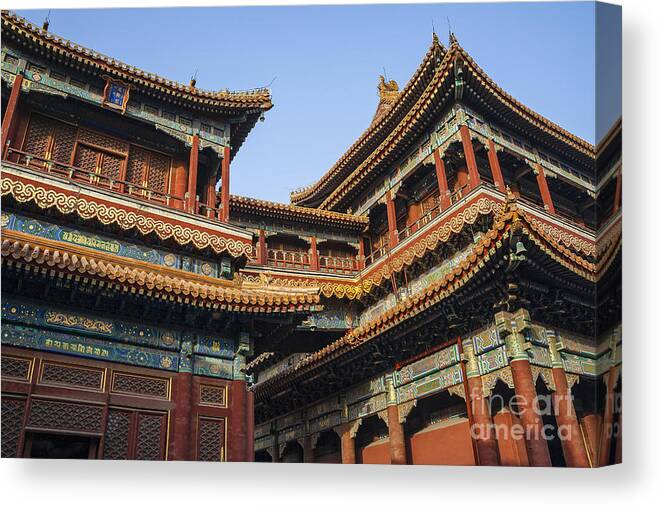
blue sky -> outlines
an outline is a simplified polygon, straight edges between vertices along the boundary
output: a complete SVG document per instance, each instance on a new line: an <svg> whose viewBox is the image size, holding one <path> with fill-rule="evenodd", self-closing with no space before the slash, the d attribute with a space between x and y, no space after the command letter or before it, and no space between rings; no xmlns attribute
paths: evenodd
<svg viewBox="0 0 661 507"><path fill-rule="evenodd" d="M367 127L376 109L378 75L384 72L403 86L419 64L431 43L432 20L442 41L447 42L447 17L461 44L498 84L520 101L588 141L595 142L595 4L594 3L383 5L343 6L78 10L52 10L50 31L141 68L186 83L198 68L198 86L207 89L247 89L271 84L275 107L266 114L266 122L258 123L232 163L231 193L288 202L290 190L313 182L333 164ZM47 11L18 11L33 22L41 24ZM617 115L617 93L607 96L613 110L610 116Z"/></svg>

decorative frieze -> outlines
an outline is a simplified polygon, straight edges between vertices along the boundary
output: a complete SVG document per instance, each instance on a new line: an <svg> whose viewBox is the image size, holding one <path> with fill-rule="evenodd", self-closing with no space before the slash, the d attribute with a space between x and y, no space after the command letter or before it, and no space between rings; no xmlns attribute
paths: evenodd
<svg viewBox="0 0 661 507"><path fill-rule="evenodd" d="M0 217L1 228L25 233L51 240L58 241L144 262L151 263L215 278L222 278L223 269L220 262L154 248L147 247L124 241L89 233L81 230L59 225L13 213L3 211Z"/></svg>
<svg viewBox="0 0 661 507"><path fill-rule="evenodd" d="M463 382L463 376L460 364L456 364L420 379L402 386L397 389L398 402L401 403L428 395L448 388L459 383Z"/></svg>

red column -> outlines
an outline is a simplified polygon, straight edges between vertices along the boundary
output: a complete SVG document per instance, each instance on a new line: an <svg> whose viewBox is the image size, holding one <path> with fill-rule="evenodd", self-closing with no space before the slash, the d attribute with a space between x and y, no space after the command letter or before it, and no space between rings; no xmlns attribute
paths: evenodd
<svg viewBox="0 0 661 507"><path fill-rule="evenodd" d="M526 436L528 455L531 466L552 466L548 446L543 433L543 423L538 405L537 394L528 355L525 349L525 339L521 333L529 326L530 315L522 309L513 314L506 312L500 312L496 314L495 319L498 329L505 338L507 354L510 359L510 363L517 407Z"/></svg>
<svg viewBox="0 0 661 507"><path fill-rule="evenodd" d="M364 239L361 235L361 237L359 237L358 246L358 251L357 266L359 270L361 270L365 268L365 262L364 243Z"/></svg>
<svg viewBox="0 0 661 507"><path fill-rule="evenodd" d="M524 438L520 431L522 427L520 420L506 408L493 416L493 418L496 429L498 446L500 459L500 464L504 466L529 466L527 452Z"/></svg>
<svg viewBox="0 0 661 507"><path fill-rule="evenodd" d="M479 185L481 181L477 165L469 130L465 124L460 127L460 135L469 176L469 189L473 189Z"/></svg>
<svg viewBox="0 0 661 507"><path fill-rule="evenodd" d="M246 455L248 447L247 443L246 404L247 392L245 380L233 380L231 384L230 403L231 411L228 432L228 461L237 462L248 461Z"/></svg>
<svg viewBox="0 0 661 507"><path fill-rule="evenodd" d="M482 379L480 375L478 364L474 352L472 340L468 339L465 343L459 338L458 343L460 355L463 355L462 372L466 380L465 389L467 411L471 425L471 437L474 441L474 453L476 453L476 464L484 466L497 466L499 462L498 446L493 429L493 424L487 401L484 396Z"/></svg>
<svg viewBox="0 0 661 507"><path fill-rule="evenodd" d="M441 212L451 206L451 202L445 167L443 160L440 153L440 149L434 150L434 157L436 174L439 190L439 203Z"/></svg>
<svg viewBox="0 0 661 507"><path fill-rule="evenodd" d="M185 195L187 191L188 181L188 169L186 166L185 161L181 160L175 160L173 166L173 183L171 191L172 195L176 198L171 206L180 209L187 209L187 204L185 199Z"/></svg>
<svg viewBox="0 0 661 507"><path fill-rule="evenodd" d="M581 421L581 425L585 436L586 444L591 461L593 467L598 464L598 458L599 440L601 421L601 415L592 413L584 416Z"/></svg>
<svg viewBox="0 0 661 507"><path fill-rule="evenodd" d="M342 464L356 464L356 459L355 438L351 436L350 431L350 424L346 422L343 426L341 430L341 446Z"/></svg>
<svg viewBox="0 0 661 507"><path fill-rule="evenodd" d="M173 400L175 404L173 429L174 431L174 448L170 459L187 461L193 459L193 453L194 445L191 445L191 417L192 395L192 373L188 372L178 372L173 381Z"/></svg>
<svg viewBox="0 0 661 507"><path fill-rule="evenodd" d="M312 445L312 436L307 434L304 438L304 442L303 451L304 449L303 462L306 463L314 463L314 453Z"/></svg>
<svg viewBox="0 0 661 507"><path fill-rule="evenodd" d="M543 438L543 422L537 409L536 390L532 378L532 371L528 359L513 359L510 364L515 388L515 393L519 402L520 417L525 430L528 434L527 445L530 462L530 466L551 466L550 456L547 443Z"/></svg>
<svg viewBox="0 0 661 507"><path fill-rule="evenodd" d="M552 200L543 168L540 164L535 164L535 170L536 178L541 196L545 207L548 212L555 214L555 209Z"/></svg>
<svg viewBox="0 0 661 507"><path fill-rule="evenodd" d="M404 429L402 424L399 420L399 414L396 393L394 388L394 384L392 376L388 375L385 380L386 388L388 425L391 463L392 464L407 464L405 440Z"/></svg>
<svg viewBox="0 0 661 507"><path fill-rule="evenodd" d="M193 134L192 139L190 154L188 177L188 186L187 190L188 194L188 210L191 212L195 212L197 180L198 166L199 137Z"/></svg>
<svg viewBox="0 0 661 507"><path fill-rule="evenodd" d="M569 388L565 371L560 367L554 366L552 370L553 377L556 389L552 394L552 399L557 423L562 437L561 442L567 466L589 468L590 464L585 446L584 440L580 429L573 405L571 392Z"/></svg>
<svg viewBox="0 0 661 507"><path fill-rule="evenodd" d="M613 209L613 214L619 210L621 203L621 190L622 176L621 171L618 171L616 178L616 185L614 198Z"/></svg>
<svg viewBox="0 0 661 507"><path fill-rule="evenodd" d="M613 423L614 417L615 394L614 389L617 381L618 373L618 367L612 366L609 371L607 383L607 388L604 412L603 421L601 432L599 448L598 466L607 466L609 462L611 445L614 428Z"/></svg>
<svg viewBox="0 0 661 507"><path fill-rule="evenodd" d="M211 218L215 218L215 210L212 208L216 208L216 192L215 188L216 180L215 176L216 174L212 168L210 171L207 187L207 195L206 202L208 207L207 212L207 216Z"/></svg>
<svg viewBox="0 0 661 507"><path fill-rule="evenodd" d="M220 220L224 222L229 222L230 210L229 211L230 203L230 148L225 146L221 172L221 203L222 207Z"/></svg>
<svg viewBox="0 0 661 507"><path fill-rule="evenodd" d="M246 452L245 461L250 462L254 462L254 458L255 454L254 449L254 393L251 389L246 392L246 405L245 403L246 411Z"/></svg>
<svg viewBox="0 0 661 507"><path fill-rule="evenodd" d="M319 256L317 246L317 240L315 236L311 237L310 256L310 260L311 262L310 267L312 271L319 271Z"/></svg>
<svg viewBox="0 0 661 507"><path fill-rule="evenodd" d="M10 134L13 129L16 110L18 105L23 77L22 75L18 74L15 78L12 87L8 103L2 123L1 140L2 138L2 158L4 159L7 154L7 142L9 139Z"/></svg>
<svg viewBox="0 0 661 507"><path fill-rule="evenodd" d="M398 240L396 219L395 202L390 190L386 195L387 217L389 233L389 244L390 248L394 248L398 244Z"/></svg>
<svg viewBox="0 0 661 507"><path fill-rule="evenodd" d="M493 179L496 187L504 193L506 191L506 187L502 173L496 149L494 142L490 138L488 146L488 155L489 163L492 174Z"/></svg>
<svg viewBox="0 0 661 507"><path fill-rule="evenodd" d="M262 229L259 230L258 249L258 258L257 260L260 265L267 265L267 251L265 231Z"/></svg>

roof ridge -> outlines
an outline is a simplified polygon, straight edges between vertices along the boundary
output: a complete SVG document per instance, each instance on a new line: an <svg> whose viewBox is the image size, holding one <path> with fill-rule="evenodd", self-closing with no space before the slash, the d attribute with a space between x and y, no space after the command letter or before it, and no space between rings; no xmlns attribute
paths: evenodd
<svg viewBox="0 0 661 507"><path fill-rule="evenodd" d="M368 217L354 214L302 206L290 203L284 203L246 196L231 194L230 201L255 204L273 208L293 211L308 215L312 215L349 220L364 223L368 223Z"/></svg>
<svg viewBox="0 0 661 507"><path fill-rule="evenodd" d="M444 58L448 51L440 42L437 36L432 38L432 43L426 53L422 61L394 101L390 110L378 121L372 121L359 137L343 154L330 169L323 174L317 181L297 191L291 192L290 197L293 203L299 202L308 197L327 183L326 182L332 178L346 160L351 157L361 144L367 139L369 134L378 130L392 117L405 96L410 93L416 79L421 74L423 69L429 63L436 52L442 52ZM435 64L440 65L440 60Z"/></svg>
<svg viewBox="0 0 661 507"><path fill-rule="evenodd" d="M9 10L2 10L2 22L12 26L18 31L23 31L35 37L47 40L49 43L77 53L81 57L89 60L98 59L106 65L111 66L120 72L128 73L137 79L153 82L160 86L172 88L178 91L205 99L213 99L234 98L244 96L264 100L266 104L270 104L271 96L270 90L266 87L260 87L247 90L239 90L233 91L225 89L215 91L202 89L183 84L173 80L165 78L152 72L145 71L136 66L125 63L95 50L86 47L39 27L25 18Z"/></svg>
<svg viewBox="0 0 661 507"><path fill-rule="evenodd" d="M522 103L516 99L493 80L485 70L483 69L460 43L455 38L454 47L455 43L458 50L462 55L489 84L496 91L513 104L532 116L537 118L563 135L574 141L595 152L595 145L580 137L566 130L556 123Z"/></svg>

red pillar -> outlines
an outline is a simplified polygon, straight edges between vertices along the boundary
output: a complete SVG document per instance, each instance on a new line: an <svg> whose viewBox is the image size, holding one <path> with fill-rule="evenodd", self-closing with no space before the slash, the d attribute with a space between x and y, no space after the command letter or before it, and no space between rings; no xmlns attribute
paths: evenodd
<svg viewBox="0 0 661 507"><path fill-rule="evenodd" d="M361 270L365 268L365 262L364 243L364 239L361 235L361 237L359 237L358 247L358 251L357 266L358 270Z"/></svg>
<svg viewBox="0 0 661 507"><path fill-rule="evenodd" d="M436 174L439 190L439 205L441 212L451 206L451 201L444 162L440 153L440 149L434 150L434 157Z"/></svg>
<svg viewBox="0 0 661 507"><path fill-rule="evenodd" d="M535 164L535 170L536 178L541 196L544 204L544 206L549 213L555 214L555 209L552 200L548 185L543 168L540 164Z"/></svg>
<svg viewBox="0 0 661 507"><path fill-rule="evenodd" d="M615 429L613 424L614 420L615 392L614 391L618 376L618 367L612 366L609 371L607 385L606 399L600 439L598 461L598 466L607 466L609 462L611 445L613 433Z"/></svg>
<svg viewBox="0 0 661 507"><path fill-rule="evenodd" d="M581 420L581 426L583 430L588 451L592 466L597 466L598 460L599 439L601 422L601 415L593 413L584 416Z"/></svg>
<svg viewBox="0 0 661 507"><path fill-rule="evenodd" d="M170 459L188 461L194 458L192 451L195 447L191 441L192 434L191 427L192 384L192 373L188 372L178 372L174 379L173 394L175 406L174 413L174 448Z"/></svg>
<svg viewBox="0 0 661 507"><path fill-rule="evenodd" d="M500 464L504 466L529 466L526 446L524 438L520 431L522 427L520 420L513 414L506 408L494 415L493 419L497 430L497 438L500 460Z"/></svg>
<svg viewBox="0 0 661 507"><path fill-rule="evenodd" d="M506 192L506 187L499 162L497 153L494 142L490 138L488 146L488 155L489 163L492 174L493 179L496 187L503 192Z"/></svg>
<svg viewBox="0 0 661 507"><path fill-rule="evenodd" d="M10 138L10 134L14 126L14 120L19 100L23 77L22 75L18 74L15 78L12 87L8 103L2 123L1 140L2 138L2 158L4 159L7 155L7 142Z"/></svg>
<svg viewBox="0 0 661 507"><path fill-rule="evenodd" d="M399 465L407 464L404 428L402 424L399 420L399 414L396 393L394 387L393 377L389 374L385 379L386 387L388 425L391 463Z"/></svg>
<svg viewBox="0 0 661 507"><path fill-rule="evenodd" d="M267 265L267 251L265 231L262 229L259 230L258 247L258 258L257 260L260 265Z"/></svg>
<svg viewBox="0 0 661 507"><path fill-rule="evenodd" d="M192 139L190 154L188 177L188 186L187 190L188 194L188 210L191 212L196 212L195 208L196 198L197 179L198 167L199 145L199 137L193 134Z"/></svg>
<svg viewBox="0 0 661 507"><path fill-rule="evenodd" d="M250 462L254 462L255 451L254 450L254 392L251 390L247 390L246 395L246 405L245 403L246 411L246 450L245 461Z"/></svg>
<svg viewBox="0 0 661 507"><path fill-rule="evenodd" d="M479 185L481 181L477 165L469 130L465 124L460 127L460 135L469 176L469 189L473 189Z"/></svg>
<svg viewBox="0 0 661 507"><path fill-rule="evenodd" d="M525 430L529 436L527 439L527 448L531 466L551 466L550 456L547 443L543 438L543 422L537 408L537 394L532 378L532 371L528 359L513 359L510 364L515 388L515 393L519 402L520 417Z"/></svg>
<svg viewBox="0 0 661 507"><path fill-rule="evenodd" d="M553 377L556 389L552 394L552 399L557 423L562 437L561 442L566 463L570 467L578 467L589 468L590 464L587 453L583 437L581 432L573 405L571 392L568 385L566 374L563 368L554 366L552 370Z"/></svg>
<svg viewBox="0 0 661 507"><path fill-rule="evenodd" d="M229 221L230 211L229 209L230 205L230 148L225 146L221 170L221 214L220 221L227 222Z"/></svg>
<svg viewBox="0 0 661 507"><path fill-rule="evenodd" d="M185 196L188 184L188 169L186 166L185 161L181 160L175 160L173 166L173 183L171 191L172 194L175 198L171 205L172 207L184 210L187 208L187 204Z"/></svg>
<svg viewBox="0 0 661 507"><path fill-rule="evenodd" d="M311 237L310 256L310 263L311 261L310 267L312 271L319 271L319 256L317 246L317 240L315 236Z"/></svg>
<svg viewBox="0 0 661 507"><path fill-rule="evenodd" d="M474 352L472 340L468 339L465 343L460 338L458 341L459 353L463 356L462 373L466 380L465 389L467 411L471 425L471 437L474 441L474 454L476 454L476 464L484 466L497 466L499 462L498 446L493 429L493 424L487 401L484 396L482 379L480 375L478 364Z"/></svg>
<svg viewBox="0 0 661 507"><path fill-rule="evenodd" d="M621 171L618 171L616 178L616 185L614 198L613 209L613 214L619 210L621 203L621 190L622 176Z"/></svg>
<svg viewBox="0 0 661 507"><path fill-rule="evenodd" d="M246 404L247 392L245 380L233 380L232 385L230 405L231 409L229 425L228 438L227 436L229 451L228 461L248 461L246 454L248 449L248 436L246 420Z"/></svg>
<svg viewBox="0 0 661 507"><path fill-rule="evenodd" d="M395 247L398 243L395 204L391 191L389 191L386 195L387 217L389 233L389 245L391 249Z"/></svg>
<svg viewBox="0 0 661 507"><path fill-rule="evenodd" d="M314 463L314 453L312 445L312 436L307 434L304 438L304 444L303 448L304 452L303 457L303 463Z"/></svg>
<svg viewBox="0 0 661 507"><path fill-rule="evenodd" d="M207 185L207 195L206 202L208 207L207 212L207 216L211 218L215 218L215 209L217 205L216 202L216 189L215 191L216 177L215 179L216 172L211 168L210 172Z"/></svg>
<svg viewBox="0 0 661 507"><path fill-rule="evenodd" d="M351 436L350 429L350 425L351 424L347 423L342 426L341 433L341 446L342 464L356 464L356 459L355 438Z"/></svg>

